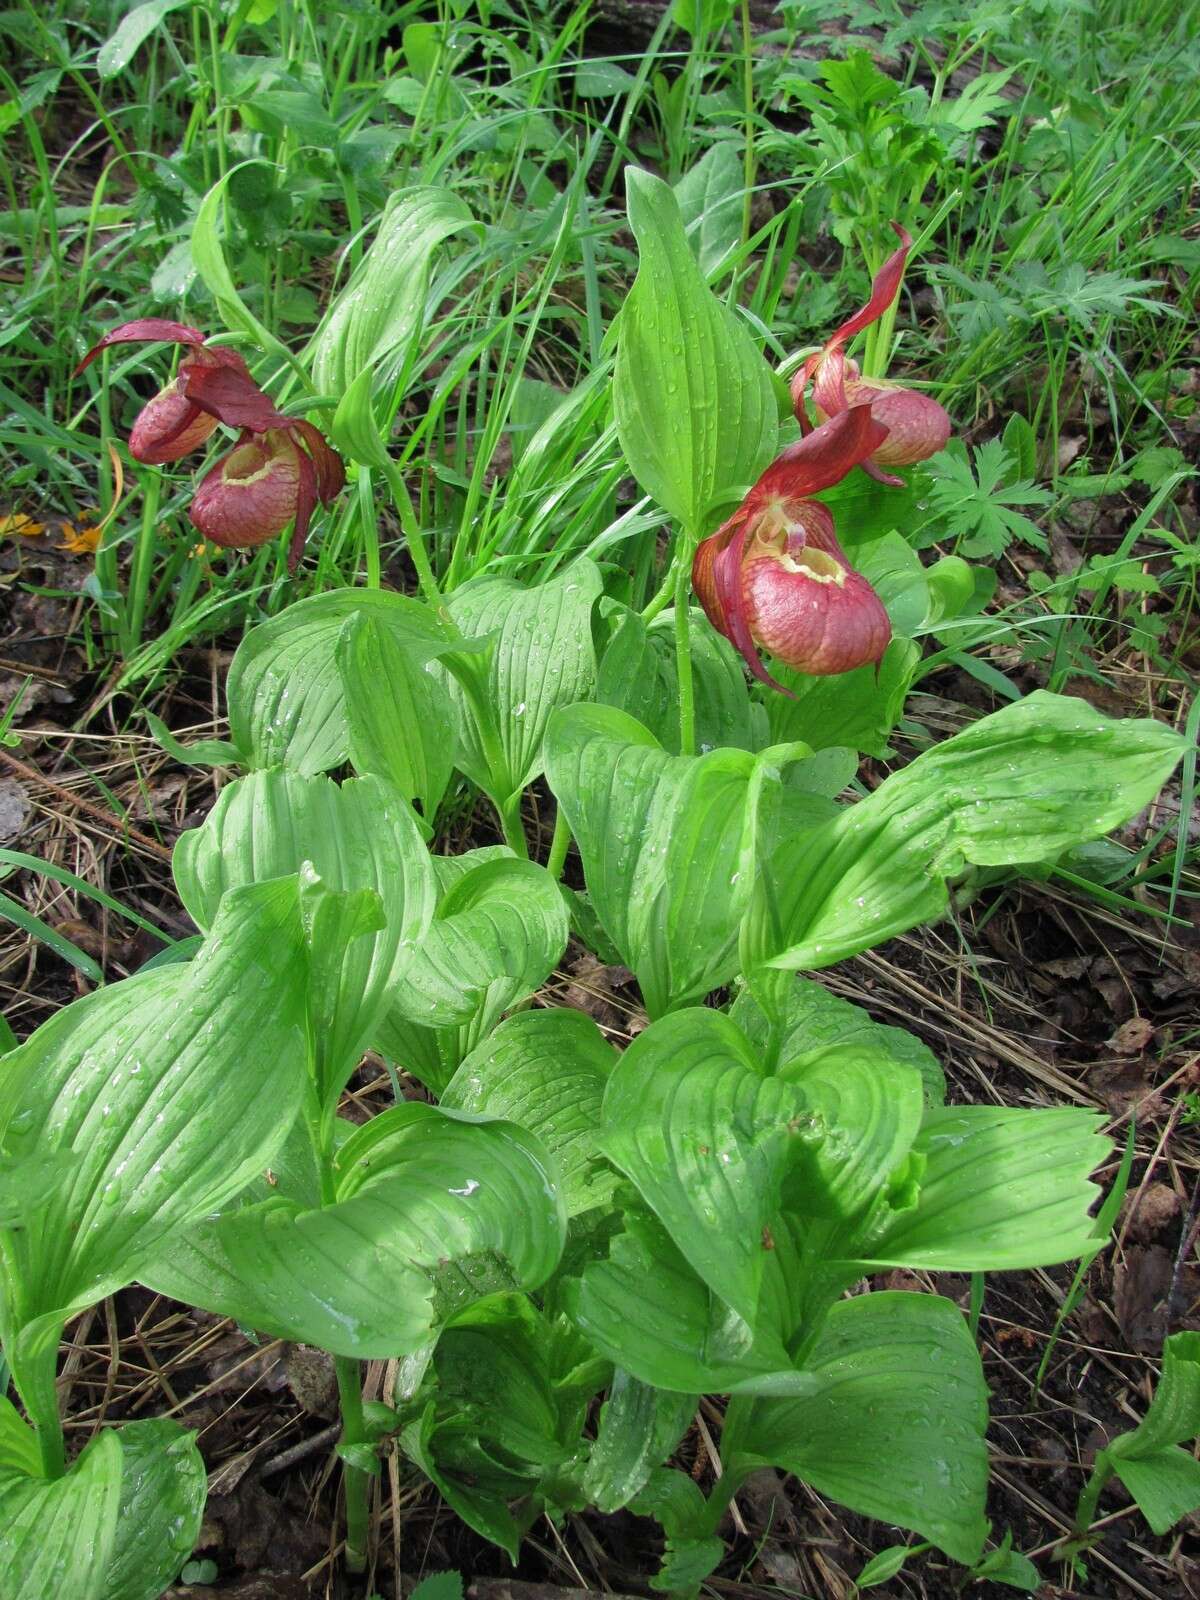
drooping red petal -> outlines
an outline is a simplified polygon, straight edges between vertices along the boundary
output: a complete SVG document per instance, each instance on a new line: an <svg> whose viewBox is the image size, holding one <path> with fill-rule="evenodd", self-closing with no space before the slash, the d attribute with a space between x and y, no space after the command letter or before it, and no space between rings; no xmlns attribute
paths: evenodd
<svg viewBox="0 0 1200 1600"><path fill-rule="evenodd" d="M807 387L814 373L826 354L823 350L815 352L805 359L804 363L791 380L791 392L794 412L799 423L802 434L807 434L813 430L813 424L808 414L805 399Z"/></svg>
<svg viewBox="0 0 1200 1600"><path fill-rule="evenodd" d="M294 420L278 412L271 400L245 371L229 364L213 365L188 362L182 376L186 398L228 426L256 433L265 433L268 429L287 428Z"/></svg>
<svg viewBox="0 0 1200 1600"><path fill-rule="evenodd" d="M72 374L78 376L104 350L114 345L131 342L162 342L192 345L203 345L206 336L198 328L161 318L144 318L123 324L105 334L88 352Z"/></svg>
<svg viewBox="0 0 1200 1600"><path fill-rule="evenodd" d="M893 302L898 294L912 240L907 231L899 223L892 221L891 226L901 241L900 248L887 258L873 280L869 301L841 325L829 339L826 349L847 341L868 326L878 320Z"/></svg>
<svg viewBox="0 0 1200 1600"><path fill-rule="evenodd" d="M293 518L298 518L302 479L301 460L312 466L286 430L279 429L257 435L247 429L232 450L222 457L201 480L189 509L190 519L205 538L220 546L254 548L281 532Z"/></svg>
<svg viewBox="0 0 1200 1600"><path fill-rule="evenodd" d="M216 419L203 412L184 395L181 379L176 378L143 406L134 423L129 436L130 451L136 460L146 464L166 464L180 460L205 443L217 426Z"/></svg>
<svg viewBox="0 0 1200 1600"><path fill-rule="evenodd" d="M804 499L816 492L840 482L852 469L874 453L887 437L887 427L873 417L871 405L850 406L783 451L764 472L749 492L742 506L752 515L763 510L773 502Z"/></svg>
<svg viewBox="0 0 1200 1600"><path fill-rule="evenodd" d="M293 434L307 449L316 470L316 495L327 506L343 490L345 483L345 468L340 454L332 448L318 429L305 419L294 419L293 424Z"/></svg>
<svg viewBox="0 0 1200 1600"><path fill-rule="evenodd" d="M294 575L302 555L312 514L318 494L318 474L312 461L303 449L297 447L297 459L299 472L294 531L290 542L287 563L289 574Z"/></svg>
<svg viewBox="0 0 1200 1600"><path fill-rule="evenodd" d="M758 653L749 615L744 570L744 558L749 519L743 517L728 544L716 554L713 563L714 581L718 600L726 620L725 635L740 653L756 678L782 693L792 695L765 668Z"/></svg>

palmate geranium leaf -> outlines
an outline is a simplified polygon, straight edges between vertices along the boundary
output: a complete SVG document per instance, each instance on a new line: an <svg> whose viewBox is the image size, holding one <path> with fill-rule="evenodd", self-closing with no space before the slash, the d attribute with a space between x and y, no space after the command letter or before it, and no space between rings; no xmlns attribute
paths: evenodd
<svg viewBox="0 0 1200 1600"><path fill-rule="evenodd" d="M313 1003L319 1086L324 1097L338 1093L376 1027L402 962L429 929L437 898L436 880L415 814L402 796L382 778L352 779L341 785L322 775L306 776L277 768L253 773L225 787L202 827L183 834L174 853L174 873L183 904L200 927L208 929L226 891L238 885L297 873L309 864L326 890L377 895L380 916L360 923L369 908L328 903L317 912L321 934L313 947ZM354 936L370 924L375 931Z"/></svg>
<svg viewBox="0 0 1200 1600"><path fill-rule="evenodd" d="M961 1312L949 1301L935 1296L880 1291L835 1303L815 1339L796 1362L812 1382L812 1391L795 1398L734 1399L729 1407L722 1439L723 1463L735 1482L748 1471L768 1464L793 1473L821 1493L859 1512L918 1532L967 1566L979 1558L985 1534L987 1392L979 1356Z"/></svg>
<svg viewBox="0 0 1200 1600"><path fill-rule="evenodd" d="M70 1596L75 1600L103 1600L107 1571L115 1548L122 1482L123 1453L117 1433L108 1429L95 1436L66 1475L52 1480L0 1472L0 1593L8 1600L42 1600Z"/></svg>
<svg viewBox="0 0 1200 1600"><path fill-rule="evenodd" d="M458 714L459 751L456 764L501 807L543 771L543 737L554 709L589 696L595 680L596 664L591 627L591 611L602 586L598 567L584 558L546 584L529 588L509 579L486 578L457 590L448 600L448 610L467 641L489 641L491 648L485 662L473 661L479 680L479 690L494 721L495 745L487 749L459 678L440 672Z"/></svg>
<svg viewBox="0 0 1200 1600"><path fill-rule="evenodd" d="M458 1118L424 1103L408 1102L380 1115L351 1135L338 1152L336 1202L318 1209L282 1195L237 1209L195 1228L141 1274L149 1286L271 1334L319 1346L338 1355L372 1359L409 1354L424 1347L443 1323L482 1295L541 1285L556 1266L565 1236L565 1212L550 1159L536 1139L511 1123Z"/></svg>
<svg viewBox="0 0 1200 1600"><path fill-rule="evenodd" d="M765 791L778 794L780 767L797 754L792 747L777 747L756 757L739 750L716 750L699 757L671 757L635 719L609 706L575 705L555 715L546 740L547 776L580 848L591 903L605 931L638 978L651 1017L703 995L734 975L738 923L752 891L760 835L759 814Z"/></svg>
<svg viewBox="0 0 1200 1600"><path fill-rule="evenodd" d="M450 633L423 604L406 596L382 591L341 589L304 599L249 632L239 646L228 673L227 694L231 734L246 766L257 769L283 764L305 775L334 768L349 758L351 743L344 676L338 657L339 637L350 618L371 617L418 668L450 647Z"/></svg>
<svg viewBox="0 0 1200 1600"><path fill-rule="evenodd" d="M1111 1151L1111 1141L1099 1135L1099 1115L1075 1108L1021 1109L968 1106L930 1110L912 1148L923 1164L915 1206L892 1215L881 1234L862 1243L862 1255L874 1266L902 1265L940 1270L997 1271L1048 1265L1080 1257L1094 1246L1094 1220L1090 1213L1099 1191L1088 1179Z"/></svg>
<svg viewBox="0 0 1200 1600"><path fill-rule="evenodd" d="M53 1401L25 1392L25 1382L53 1379L52 1352L64 1316L135 1278L143 1262L180 1230L235 1196L269 1162L299 1108L304 1083L306 958L295 878L249 887L225 898L208 939L193 961L111 985L62 1010L0 1063L0 1141L9 1149L74 1150L79 1156L57 1188L7 1233L8 1291L3 1311L6 1350L26 1400L43 1413Z"/></svg>
<svg viewBox="0 0 1200 1600"><path fill-rule="evenodd" d="M102 1600L156 1600L183 1569L199 1537L207 1490L207 1474L193 1433L165 1417L131 1422L118 1429L123 1465L115 1541L100 1594Z"/></svg>
<svg viewBox="0 0 1200 1600"><path fill-rule="evenodd" d="M706 520L718 494L752 483L776 452L779 410L771 373L743 321L709 291L689 246L677 198L662 180L632 167L626 173L629 220L639 246L639 273L619 315L613 398L618 438L638 484L695 537L707 531Z"/></svg>
<svg viewBox="0 0 1200 1600"><path fill-rule="evenodd" d="M601 1102L618 1054L589 1017L572 1009L522 1011L501 1024L494 1033L465 1059L439 1099L443 1108L509 1119L536 1135L556 1163L568 1216L578 1215L609 1200L618 1178L601 1156L598 1142Z"/></svg>
<svg viewBox="0 0 1200 1600"><path fill-rule="evenodd" d="M745 918L741 950L743 970L751 977L762 967L796 969L825 967L944 913L949 902L948 882L970 866L992 867L1044 862L1119 825L1151 801L1183 754L1184 741L1166 725L1147 719L1110 720L1079 700L1039 691L998 711L928 751L836 818L780 846L765 871Z"/></svg>

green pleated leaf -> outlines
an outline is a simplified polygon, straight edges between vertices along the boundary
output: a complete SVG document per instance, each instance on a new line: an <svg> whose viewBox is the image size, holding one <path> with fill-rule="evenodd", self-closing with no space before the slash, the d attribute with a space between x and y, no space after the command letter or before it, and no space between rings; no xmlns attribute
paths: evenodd
<svg viewBox="0 0 1200 1600"><path fill-rule="evenodd" d="M402 369L409 345L422 331L432 259L439 246L458 232L479 227L464 201L449 189L430 186L398 191L390 197L371 248L330 306L307 352L316 386L324 394L342 395L363 371L372 371L378 385Z"/></svg>
<svg viewBox="0 0 1200 1600"><path fill-rule="evenodd" d="M342 681L351 765L360 776L371 774L387 778L405 798L418 803L425 821L431 826L454 769L453 710L447 690L424 666L414 651L399 644L394 630L369 611L359 610L346 621L337 641L336 654Z"/></svg>
<svg viewBox="0 0 1200 1600"><path fill-rule="evenodd" d="M22 1315L58 1323L70 1310L97 1300L135 1277L142 1262L180 1230L232 1198L263 1168L286 1134L300 1102L304 1078L305 953L295 879L254 886L227 897L204 945L193 961L113 984L64 1009L0 1063L0 1139L8 1146L75 1151L79 1157L55 1192L8 1237L23 1284Z"/></svg>
<svg viewBox="0 0 1200 1600"><path fill-rule="evenodd" d="M1181 1332L1168 1337L1164 1343L1161 1375L1149 1409L1137 1428L1121 1436L1108 1447L1108 1454L1123 1461L1137 1460L1172 1446L1191 1441L1200 1433L1200 1332Z"/></svg>
<svg viewBox="0 0 1200 1600"><path fill-rule="evenodd" d="M1131 1495L1154 1533L1162 1535L1200 1506L1200 1463L1186 1450L1177 1446L1170 1446L1135 1458L1117 1457L1111 1460L1114 1471Z"/></svg>
<svg viewBox="0 0 1200 1600"><path fill-rule="evenodd" d="M317 1345L336 1354L371 1359L407 1354L421 1349L445 1321L484 1294L537 1287L554 1271L565 1236L565 1212L549 1158L534 1138L511 1123L466 1120L413 1101L382 1114L350 1136L337 1155L338 1201L323 1209L311 1209L282 1196L237 1210L194 1229L141 1275L152 1288L277 1336Z"/></svg>
<svg viewBox="0 0 1200 1600"><path fill-rule="evenodd" d="M0 1593L8 1600L98 1600L105 1594L105 1576L114 1548L121 1492L122 1450L117 1434L106 1430L93 1439L66 1475L53 1481L10 1473L0 1474Z"/></svg>
<svg viewBox="0 0 1200 1600"><path fill-rule="evenodd" d="M458 713L459 746L458 765L469 778L502 805L543 771L543 739L553 710L590 696L597 666L591 631L591 611L601 588L600 572L593 562L581 559L558 577L538 587L526 587L510 579L487 578L460 589L449 598L448 610L467 640L493 639L493 647L482 671L481 690L495 720L498 751L485 750L459 681L448 675L443 677Z"/></svg>
<svg viewBox="0 0 1200 1600"><path fill-rule="evenodd" d="M725 141L711 146L673 187L687 233L687 238L697 258L701 274L708 279L741 240L745 183L743 163L733 142Z"/></svg>
<svg viewBox="0 0 1200 1600"><path fill-rule="evenodd" d="M786 981L785 1006L779 1022L778 1060L785 1071L811 1066L844 1047L852 1047L862 1056L913 1068L920 1074L927 1105L940 1105L945 1099L945 1076L931 1050L906 1029L876 1023L864 1009L836 995L815 980L796 977ZM765 1052L771 1040L770 1023L752 994L744 989L735 1002L729 1014L760 1052Z"/></svg>
<svg viewBox="0 0 1200 1600"><path fill-rule="evenodd" d="M628 216L639 247L639 273L620 313L613 390L616 425L622 449L638 484L693 535L706 532L710 508L719 494L751 484L775 454L778 435L778 407L771 372L742 320L709 291L689 246L677 198L665 183L645 171L626 169Z"/></svg>
<svg viewBox="0 0 1200 1600"><path fill-rule="evenodd" d="M200 927L209 927L225 892L238 885L297 873L309 863L325 888L335 891L370 891L380 902L384 924L365 936L351 937L357 926L350 906L327 906L320 916L324 933L314 966L314 1002L318 1007L318 1071L323 1094L337 1094L370 1040L402 966L428 931L436 903L437 883L417 819L403 797L382 778L369 777L338 784L323 775L306 777L283 768L255 772L225 787L203 825L181 836L174 854L175 879L183 904ZM344 914L351 918L337 933L333 926Z"/></svg>
<svg viewBox="0 0 1200 1600"><path fill-rule="evenodd" d="M1182 756L1184 741L1166 725L1147 719L1110 720L1077 699L1040 692L1005 707L920 756L834 820L779 847L746 915L742 947L743 969L750 973L763 964L792 969L826 967L946 912L948 883L968 866L995 867L1044 862L1119 825L1151 801Z"/></svg>
<svg viewBox="0 0 1200 1600"><path fill-rule="evenodd" d="M419 666L449 647L448 631L421 602L395 593L357 589L335 590L303 600L247 633L237 651L228 673L227 696L232 738L248 768L262 768L282 764L308 776L339 765L350 757L350 740L344 683L337 656L339 635L349 619L361 615L372 617ZM453 738L447 728L443 734L449 743Z"/></svg>
<svg viewBox="0 0 1200 1600"><path fill-rule="evenodd" d="M894 1215L881 1236L863 1244L864 1256L874 1264L924 1267L934 1270L996 1271L1047 1265L1077 1258L1094 1246L1092 1208L1099 1192L1088 1177L1108 1156L1112 1142L1099 1134L1100 1118L1093 1112L1071 1108L1013 1109L978 1106L940 1108L929 1112L912 1148L925 1162L916 1206Z"/></svg>
<svg viewBox="0 0 1200 1600"><path fill-rule="evenodd" d="M185 1566L199 1538L207 1490L207 1474L193 1434L167 1418L128 1422L117 1431L124 1460L115 1540L101 1592L102 1600L157 1600Z"/></svg>
<svg viewBox="0 0 1200 1600"><path fill-rule="evenodd" d="M589 1261L578 1278L568 1280L563 1291L568 1312L598 1351L647 1385L688 1395L722 1392L788 1394L811 1388L811 1380L796 1369L782 1341L790 1331L785 1279L802 1271L787 1230L780 1223L776 1228L754 1329L704 1284L653 1214L626 1205L623 1230L611 1239L606 1259Z"/></svg>
<svg viewBox="0 0 1200 1600"><path fill-rule="evenodd" d="M758 847L760 802L765 791L779 794L779 769L794 754L787 746L754 757L743 751L721 749L699 757L671 757L635 719L609 706L576 705L555 715L546 740L547 776L579 846L592 905L606 933L636 975L652 1017L699 997L731 978L737 967L737 925L752 891Z"/></svg>
<svg viewBox="0 0 1200 1600"><path fill-rule="evenodd" d="M227 261L223 240L223 216L227 189L232 178L246 167L257 164L252 160L239 164L224 173L204 195L193 220L190 245L192 263L212 297L225 327L232 332L245 334L263 350L279 352L282 348L277 339L251 311L239 294Z"/></svg>
<svg viewBox="0 0 1200 1600"><path fill-rule="evenodd" d="M598 703L613 706L637 719L669 753L678 755L680 734L677 672L672 614L665 615L648 626L635 611L623 615L601 659L594 698ZM755 752L768 742L766 712L751 699L743 664L727 640L713 630L701 612L692 611L689 617L693 682L696 748L701 752L726 746Z"/></svg>
<svg viewBox="0 0 1200 1600"><path fill-rule="evenodd" d="M524 1011L502 1023L488 1039L465 1059L439 1100L443 1108L508 1119L531 1131L545 1147L556 1163L568 1216L575 1216L609 1200L617 1177L601 1156L598 1137L602 1098L618 1055L589 1017L570 1009Z"/></svg>
<svg viewBox="0 0 1200 1600"><path fill-rule="evenodd" d="M622 1508L644 1487L652 1471L672 1454L693 1421L699 1396L671 1393L643 1383L619 1367L600 1413L596 1439L590 1453L583 1484L589 1500L600 1512L609 1513Z"/></svg>
<svg viewBox="0 0 1200 1600"><path fill-rule="evenodd" d="M564 952L569 928L567 908L554 880L540 865L508 856L477 863L448 887L420 941L404 952L393 973L389 996L389 1016L436 1029L474 1022L481 1033L490 1030L503 1011L538 987ZM386 1050L388 1031L385 1020L381 1036Z"/></svg>
<svg viewBox="0 0 1200 1600"><path fill-rule="evenodd" d="M793 699L774 692L762 697L770 720L771 742L802 741L816 751L832 746L846 746L881 759L888 750L888 741L903 712L904 704L920 662L920 648L910 639L898 635L891 640L878 667L869 664L845 673L816 677L804 674L775 661L771 672L792 692Z"/></svg>
<svg viewBox="0 0 1200 1600"><path fill-rule="evenodd" d="M716 1567L724 1555L724 1544L709 1531L711 1519L708 1504L697 1484L678 1469L661 1467L652 1472L630 1508L637 1514L655 1518L663 1529L666 1541L660 1571L650 1579L651 1588L672 1596L685 1597L698 1594L700 1584Z"/></svg>
<svg viewBox="0 0 1200 1600"><path fill-rule="evenodd" d="M836 1303L800 1365L814 1382L813 1392L798 1398L761 1398L731 1401L721 1442L725 1469L738 1474L766 1464L794 1473L818 1491L857 1512L919 1532L956 1560L971 1566L981 1552L988 1525L985 1518L987 1392L979 1357L962 1315L951 1302L936 1296L880 1291Z"/></svg>
<svg viewBox="0 0 1200 1600"><path fill-rule="evenodd" d="M767 1075L739 1029L720 1012L691 1008L652 1024L622 1054L605 1093L600 1147L637 1188L695 1271L750 1327L754 1325L770 1244L764 1234L779 1210L784 1176L805 1143L814 1144L823 1135L793 1087Z"/></svg>
<svg viewBox="0 0 1200 1600"><path fill-rule="evenodd" d="M35 1430L26 1423L6 1395L0 1395L0 1480L10 1473L37 1477L41 1472L41 1455Z"/></svg>

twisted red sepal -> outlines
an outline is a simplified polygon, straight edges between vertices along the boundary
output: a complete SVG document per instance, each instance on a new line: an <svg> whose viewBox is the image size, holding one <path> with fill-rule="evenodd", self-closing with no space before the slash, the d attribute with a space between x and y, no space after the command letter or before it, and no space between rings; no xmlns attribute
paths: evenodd
<svg viewBox="0 0 1200 1600"><path fill-rule="evenodd" d="M293 420L280 412L244 369L240 370L232 366L187 363L183 378L184 393L189 401L228 426L261 434L272 428L289 426Z"/></svg>
<svg viewBox="0 0 1200 1600"><path fill-rule="evenodd" d="M888 257L872 281L871 293L867 303L840 326L827 342L826 349L842 344L873 323L890 307L898 294L912 240L906 229L893 220L890 225L901 241L900 248Z"/></svg>
<svg viewBox="0 0 1200 1600"><path fill-rule="evenodd" d="M114 345L131 342L160 342L202 345L206 337L202 331L192 326L160 318L145 318L123 324L105 334L88 352L72 374L77 377L104 350Z"/></svg>

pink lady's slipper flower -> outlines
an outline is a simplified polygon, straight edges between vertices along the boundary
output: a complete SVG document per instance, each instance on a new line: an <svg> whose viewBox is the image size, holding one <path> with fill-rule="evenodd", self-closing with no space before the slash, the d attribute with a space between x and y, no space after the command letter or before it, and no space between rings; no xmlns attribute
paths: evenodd
<svg viewBox="0 0 1200 1600"><path fill-rule="evenodd" d="M114 330L89 352L79 370L110 344L145 339L179 342L194 347L181 363L177 380L142 409L130 437L131 452L148 464L174 461L206 441L219 422L240 431L236 445L216 462L199 484L189 510L190 520L207 540L225 548L255 548L295 523L288 561L290 571L298 564L316 501L329 505L345 484L343 461L315 426L304 419L282 414L253 380L240 356L224 347L208 348L199 330L160 319L146 319Z"/></svg>
<svg viewBox="0 0 1200 1600"><path fill-rule="evenodd" d="M886 610L867 580L852 568L837 539L830 509L809 496L836 483L878 451L888 434L869 404L850 406L785 450L762 474L733 515L697 549L693 564L693 586L712 625L734 644L758 679L782 690L762 665L755 646L762 646L784 663L810 675L832 675L881 659L892 634Z"/></svg>
<svg viewBox="0 0 1200 1600"><path fill-rule="evenodd" d="M951 432L951 420L942 406L928 396L884 378L863 378L856 362L843 354L843 345L885 313L897 297L912 239L902 225L891 223L902 244L886 261L874 279L868 303L840 326L820 350L807 358L791 383L796 416L804 433L812 427L805 405L805 393L811 381L813 408L820 423L861 402L869 404L875 417L889 429L885 443L862 464L871 477L897 486L902 481L880 468L912 465L942 450Z"/></svg>
<svg viewBox="0 0 1200 1600"><path fill-rule="evenodd" d="M249 378L249 373L241 356L230 348L206 346L204 334L197 328L160 318L146 318L124 324L108 333L90 350L75 370L78 376L102 351L114 345L131 342L163 342L184 344L192 348L181 362L177 376L141 409L128 438L132 456L144 464L164 464L176 462L204 444L217 427L217 420L188 398L186 388L189 374L201 366L225 366Z"/></svg>

